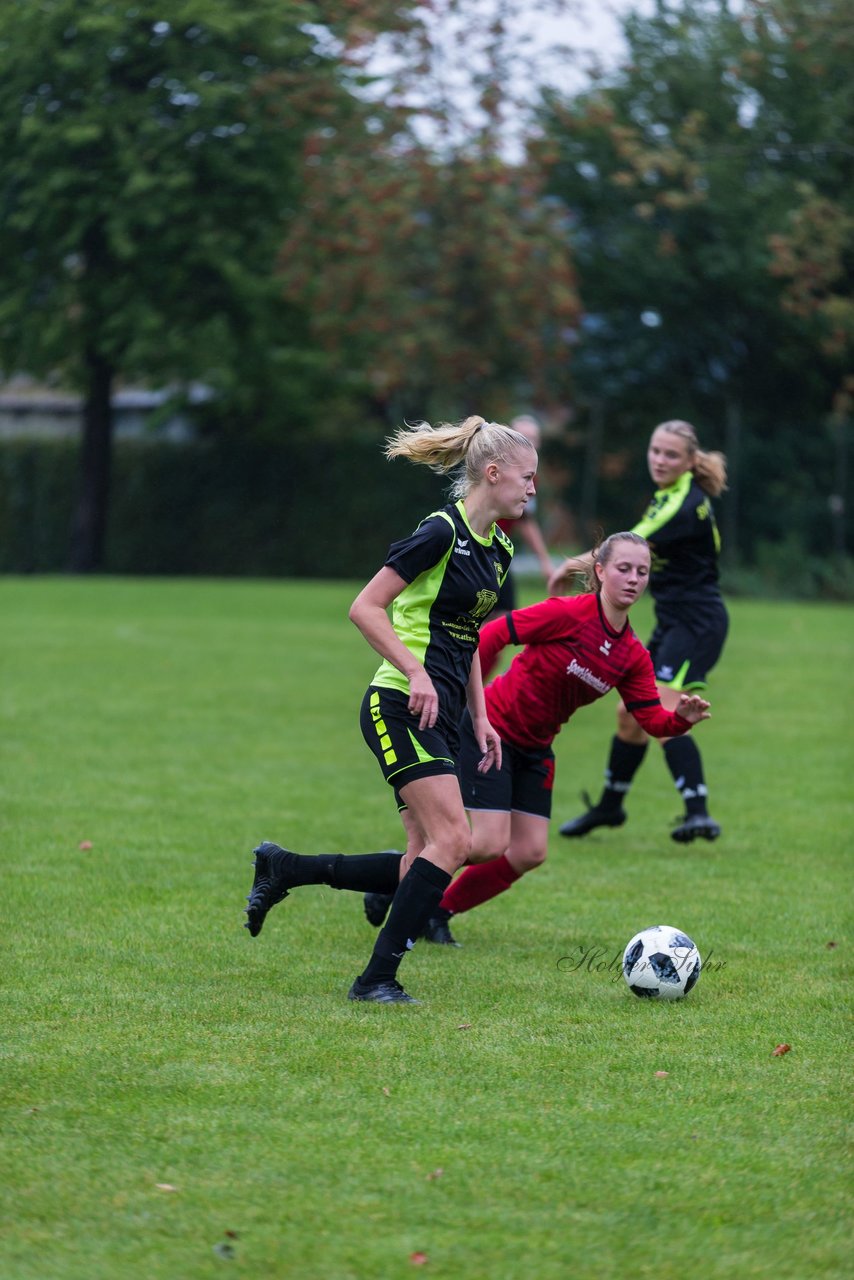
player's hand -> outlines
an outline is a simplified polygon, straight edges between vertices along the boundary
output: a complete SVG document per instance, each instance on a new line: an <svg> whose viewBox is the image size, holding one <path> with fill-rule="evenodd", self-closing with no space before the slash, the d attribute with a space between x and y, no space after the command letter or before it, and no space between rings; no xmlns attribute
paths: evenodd
<svg viewBox="0 0 854 1280"><path fill-rule="evenodd" d="M676 708L677 713L691 724L710 718L710 703L698 695L682 694Z"/></svg>
<svg viewBox="0 0 854 1280"><path fill-rule="evenodd" d="M473 724L475 736L482 754L482 756L477 766L478 773L485 773L494 767L500 769L502 761L502 744L499 736L488 721L482 720L477 725Z"/></svg>
<svg viewBox="0 0 854 1280"><path fill-rule="evenodd" d="M410 678L410 694L408 702L408 708L411 714L419 717L419 729L431 728L435 726L438 717L439 703L438 694L427 672L423 670Z"/></svg>

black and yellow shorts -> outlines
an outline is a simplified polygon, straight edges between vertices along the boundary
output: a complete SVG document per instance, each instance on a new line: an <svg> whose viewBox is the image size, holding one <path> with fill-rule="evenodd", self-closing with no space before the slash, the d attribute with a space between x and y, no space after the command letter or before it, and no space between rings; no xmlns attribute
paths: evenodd
<svg viewBox="0 0 854 1280"><path fill-rule="evenodd" d="M717 662L723 649L728 630L728 614L721 600L680 605L678 610L656 606L657 625L647 646L653 661L656 682L679 691L696 691L705 687L708 674Z"/></svg>
<svg viewBox="0 0 854 1280"><path fill-rule="evenodd" d="M402 691L369 685L361 706L360 725L364 739L377 758L386 780L394 789L399 810L406 807L399 794L399 789L417 778L457 773L457 758L459 746L459 730L457 724L450 724L441 717L433 728L419 729L419 716L413 715L408 708L408 695Z"/></svg>

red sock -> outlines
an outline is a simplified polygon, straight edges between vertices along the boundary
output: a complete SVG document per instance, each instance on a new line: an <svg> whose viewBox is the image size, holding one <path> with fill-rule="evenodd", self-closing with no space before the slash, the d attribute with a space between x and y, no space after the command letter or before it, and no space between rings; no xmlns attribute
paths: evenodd
<svg viewBox="0 0 854 1280"><path fill-rule="evenodd" d="M470 910L509 889L520 876L512 867L504 854L498 858L466 867L445 891L439 907L456 914Z"/></svg>

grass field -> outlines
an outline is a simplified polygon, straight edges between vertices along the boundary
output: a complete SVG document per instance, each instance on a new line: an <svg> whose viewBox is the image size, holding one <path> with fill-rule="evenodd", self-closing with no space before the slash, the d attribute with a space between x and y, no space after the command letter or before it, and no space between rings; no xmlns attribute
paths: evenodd
<svg viewBox="0 0 854 1280"><path fill-rule="evenodd" d="M420 1007L354 1006L345 996L374 939L355 895L308 887L274 910L257 941L241 927L254 843L269 837L306 853L400 847L399 819L357 726L358 702L376 663L345 615L355 586L312 583L0 579L0 855L2 870L2 1280L206 1280L215 1277L387 1280L421 1274L458 1280L813 1278L851 1276L850 961L852 609L830 606L735 602L729 646L711 687L714 720L698 728L721 841L680 849L667 836L680 805L657 746L638 777L627 826L571 843L554 834L549 862L506 895L454 923L464 950L418 946L401 973ZM701 982L685 1001L662 1005L633 998L612 963L638 928L663 920L691 933L707 962ZM558 741L557 820L575 815L581 786L597 791L613 722L613 696L579 715ZM634 619L644 637L651 617L645 604Z"/></svg>

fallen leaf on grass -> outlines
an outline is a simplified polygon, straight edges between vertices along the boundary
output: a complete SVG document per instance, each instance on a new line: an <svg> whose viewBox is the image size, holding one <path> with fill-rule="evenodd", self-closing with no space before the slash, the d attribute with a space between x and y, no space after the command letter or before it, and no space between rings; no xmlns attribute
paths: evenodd
<svg viewBox="0 0 854 1280"><path fill-rule="evenodd" d="M441 1168L437 1168L431 1172L426 1175L426 1180L435 1180L443 1176L444 1170Z"/></svg>
<svg viewBox="0 0 854 1280"><path fill-rule="evenodd" d="M422 1252L415 1252L410 1255L410 1261L412 1264L417 1266L426 1264L429 1260L427 1255Z"/></svg>
<svg viewBox="0 0 854 1280"><path fill-rule="evenodd" d="M782 1056L791 1051L791 1046L785 1042L776 1046L772 1052L772 1056Z"/></svg>
<svg viewBox="0 0 854 1280"><path fill-rule="evenodd" d="M155 1188L161 1191L171 1193L177 1192L177 1187L173 1185L164 1183L155 1183Z"/></svg>
<svg viewBox="0 0 854 1280"><path fill-rule="evenodd" d="M391 1092L389 1088L384 1086L383 1085L382 1090L382 1091L385 1096L391 1096Z"/></svg>
<svg viewBox="0 0 854 1280"><path fill-rule="evenodd" d="M459 1030L464 1030L471 1029L472 1024L468 1023L464 1023L458 1025L456 1029Z"/></svg>
<svg viewBox="0 0 854 1280"><path fill-rule="evenodd" d="M835 949L839 944L835 941L831 940L826 943L826 949Z"/></svg>
<svg viewBox="0 0 854 1280"><path fill-rule="evenodd" d="M663 1078L669 1076L669 1072L661 1070L654 1073L657 1078Z"/></svg>
<svg viewBox="0 0 854 1280"><path fill-rule="evenodd" d="M93 847L92 841L88 840L84 840L79 843L79 849L85 851L91 850Z"/></svg>

